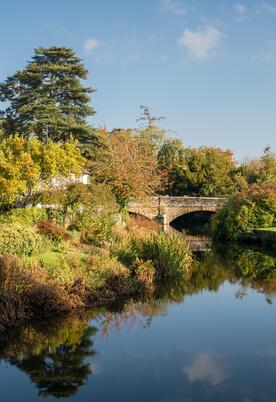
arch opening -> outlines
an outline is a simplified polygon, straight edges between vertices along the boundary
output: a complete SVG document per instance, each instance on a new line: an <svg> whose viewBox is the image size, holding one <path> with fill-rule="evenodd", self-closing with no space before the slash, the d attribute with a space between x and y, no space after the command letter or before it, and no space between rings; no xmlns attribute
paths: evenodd
<svg viewBox="0 0 276 402"><path fill-rule="evenodd" d="M215 212L211 211L193 211L195 212L190 212L182 215L173 220L170 224L173 228L183 233L190 235L210 235L210 227L211 219Z"/></svg>

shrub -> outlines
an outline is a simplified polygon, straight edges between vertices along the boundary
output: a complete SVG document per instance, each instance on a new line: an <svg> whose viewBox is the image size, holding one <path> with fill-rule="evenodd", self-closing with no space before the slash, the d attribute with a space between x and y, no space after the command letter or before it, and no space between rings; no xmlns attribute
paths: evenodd
<svg viewBox="0 0 276 402"><path fill-rule="evenodd" d="M46 237L55 242L59 242L63 240L68 240L70 237L69 233L62 227L53 222L49 220L45 221L40 221L37 225L38 233Z"/></svg>
<svg viewBox="0 0 276 402"><path fill-rule="evenodd" d="M57 263L48 263L44 259L44 263L41 259L41 265L45 267L51 279L54 279L58 284L63 285L68 285L73 284L73 283L77 276L77 272L75 264L71 264L65 256L58 255L57 259Z"/></svg>
<svg viewBox="0 0 276 402"><path fill-rule="evenodd" d="M154 285L155 269L153 264L152 261L149 261L137 260L136 263L135 277L138 288L141 293L151 293L153 292L155 287Z"/></svg>
<svg viewBox="0 0 276 402"><path fill-rule="evenodd" d="M29 256L38 252L41 251L43 244L41 236L32 228L18 225L19 224L0 224L0 254L15 254L19 256L27 255Z"/></svg>
<svg viewBox="0 0 276 402"><path fill-rule="evenodd" d="M31 314L29 310L28 302L26 298L26 294L32 286L32 279L29 272L24 272L22 264L18 258L19 257L8 255L10 256L0 256L0 331L2 331L6 328L20 324L25 319L29 319Z"/></svg>
<svg viewBox="0 0 276 402"><path fill-rule="evenodd" d="M100 299L109 299L119 295L123 297L132 291L132 282L129 269L122 265L115 256L110 256L109 252L105 250L97 254L92 255L88 264L87 273L87 277L90 284L90 289L95 292Z"/></svg>
<svg viewBox="0 0 276 402"><path fill-rule="evenodd" d="M102 210L98 211L86 211L80 214L76 226L81 232L81 239L86 242L91 243L98 244L106 240L111 240L113 232L113 227L115 223L115 215Z"/></svg>
<svg viewBox="0 0 276 402"><path fill-rule="evenodd" d="M185 274L188 278L190 274L189 268L192 262L192 256L187 242L175 236L171 236L161 231L159 234L153 234L144 240L139 240L136 244L139 258L140 258L146 261L151 260L155 268L155 276L161 278L179 276Z"/></svg>
<svg viewBox="0 0 276 402"><path fill-rule="evenodd" d="M151 261L155 269L155 278L172 277L185 274L189 277L189 268L192 262L192 256L188 244L182 239L176 236L171 236L163 232L158 233L152 233L148 236L144 238L136 237L132 238L128 244L123 247L114 248L114 253L123 264L135 269L137 260L143 260L144 262Z"/></svg>
<svg viewBox="0 0 276 402"><path fill-rule="evenodd" d="M50 220L54 222L58 225L65 225L66 221L64 212L62 210L58 209L49 209L48 212L48 216L49 220ZM47 220L46 218L45 220Z"/></svg>
<svg viewBox="0 0 276 402"><path fill-rule="evenodd" d="M43 220L47 220L48 219L48 215L46 209L42 208L38 208L33 207L29 208L16 208L11 210L4 214L0 215L0 224L3 223L8 223L23 225L27 226L31 226Z"/></svg>
<svg viewBox="0 0 276 402"><path fill-rule="evenodd" d="M276 186L270 185L254 185L245 193L240 193L230 198L226 205L216 214L212 221L212 231L214 238L220 239L237 240L242 238L247 234L258 228L272 226L275 219L276 211Z"/></svg>
<svg viewBox="0 0 276 402"><path fill-rule="evenodd" d="M20 323L24 320L29 318L27 305L22 300L18 295L0 295L0 332L8 328Z"/></svg>

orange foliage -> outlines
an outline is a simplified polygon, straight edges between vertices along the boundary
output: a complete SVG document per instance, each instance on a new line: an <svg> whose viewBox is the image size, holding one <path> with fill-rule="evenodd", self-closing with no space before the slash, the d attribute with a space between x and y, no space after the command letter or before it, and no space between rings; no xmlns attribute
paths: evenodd
<svg viewBox="0 0 276 402"><path fill-rule="evenodd" d="M103 129L100 129L99 134L101 145L92 151L90 155L90 169L92 174L98 182L103 182L111 185L114 192L117 196L119 200L126 200L131 197L142 197L153 194L159 183L159 176L157 170L157 150L153 143L144 136L129 130L114 130L110 133Z"/></svg>

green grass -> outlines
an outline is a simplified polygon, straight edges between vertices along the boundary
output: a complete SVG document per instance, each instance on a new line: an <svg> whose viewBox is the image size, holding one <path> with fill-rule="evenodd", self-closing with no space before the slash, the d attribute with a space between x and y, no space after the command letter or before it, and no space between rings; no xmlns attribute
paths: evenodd
<svg viewBox="0 0 276 402"><path fill-rule="evenodd" d="M77 252L76 250L74 251L68 251L64 253L57 252L53 251L50 251L37 255L36 258L39 262L41 262L47 266L56 266L60 264L61 259L69 258L71 257L75 257L79 260L80 264L85 264L87 260L88 256L87 254L81 252Z"/></svg>
<svg viewBox="0 0 276 402"><path fill-rule="evenodd" d="M53 266L58 265L59 261L59 257L60 258L62 254L57 252L51 251L47 251L36 256L37 260L40 262L41 262L47 266Z"/></svg>
<svg viewBox="0 0 276 402"><path fill-rule="evenodd" d="M59 259L62 254L54 251L45 251L45 252L29 256L22 257L22 259L25 263L30 264L38 264L38 266L41 262L44 264L48 266L54 266L58 265L59 261Z"/></svg>

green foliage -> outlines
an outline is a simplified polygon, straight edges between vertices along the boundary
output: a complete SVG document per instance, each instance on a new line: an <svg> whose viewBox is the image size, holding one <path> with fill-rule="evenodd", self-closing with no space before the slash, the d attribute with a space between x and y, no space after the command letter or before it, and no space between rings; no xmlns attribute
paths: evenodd
<svg viewBox="0 0 276 402"><path fill-rule="evenodd" d="M186 151L183 144L181 140L177 139L170 139L165 141L161 147L158 154L158 166L161 173L161 192L165 194L172 195L176 195L183 194L181 188L184 176L187 169L186 156Z"/></svg>
<svg viewBox="0 0 276 402"><path fill-rule="evenodd" d="M62 208L54 209L50 208L49 210L48 208L48 218L52 221L59 225L64 226L66 220L66 216L63 211ZM39 199L46 199L43 197ZM62 191L59 192L62 193ZM51 203L50 204L51 206Z"/></svg>
<svg viewBox="0 0 276 402"><path fill-rule="evenodd" d="M0 254L15 254L19 256L25 255L29 256L35 253L37 253L42 249L43 245L42 239L40 235L36 233L34 229L29 227L22 226L17 224L0 224Z"/></svg>
<svg viewBox="0 0 276 402"><path fill-rule="evenodd" d="M276 156L275 154L270 147L266 147L264 150L262 157L260 159L261 163L261 167L260 174L258 178L258 182L263 183L272 184L276 185Z"/></svg>
<svg viewBox="0 0 276 402"><path fill-rule="evenodd" d="M276 260L275 258L256 251L247 249L242 252L239 252L239 254L235 253L232 256L233 261L235 261L235 266L239 273L242 277L247 278L251 280L259 280L257 281L268 280L276 277Z"/></svg>
<svg viewBox="0 0 276 402"><path fill-rule="evenodd" d="M114 196L109 187L103 184L96 184L86 185L78 184L70 186L64 194L61 207L64 211L64 215L70 223L70 228L78 230L81 234L81 239L86 242L99 243L102 241L111 239L113 227L119 216L118 213L118 207Z"/></svg>
<svg viewBox="0 0 276 402"><path fill-rule="evenodd" d="M236 166L233 160L233 154L229 151L225 151L215 148L205 148L190 150L187 157L188 161L188 168L186 177L184 184L187 193L192 195L207 196L223 196L231 194L236 191L236 183L234 179Z"/></svg>
<svg viewBox="0 0 276 402"><path fill-rule="evenodd" d="M30 208L16 208L9 211L0 215L0 224L9 223L22 225L27 226L31 226L43 220L47 220L48 216L47 210L43 208L38 208L32 207Z"/></svg>
<svg viewBox="0 0 276 402"><path fill-rule="evenodd" d="M184 148L180 140L174 140L165 141L158 154L159 169L161 174L162 181L161 192L166 194L179 196L184 195L214 197L224 196L231 194L244 187L246 183L237 170L237 166L233 160L232 152L228 151L224 151L218 148L205 147L199 148Z"/></svg>
<svg viewBox="0 0 276 402"><path fill-rule="evenodd" d="M276 215L276 207L275 186L271 185L254 185L245 193L240 193L230 198L226 205L217 213L212 223L212 231L215 238L220 239L237 240L242 238L253 230L262 227L268 227L272 226Z"/></svg>
<svg viewBox="0 0 276 402"><path fill-rule="evenodd" d="M86 242L98 244L102 241L107 240L111 240L113 232L112 230L115 223L115 218L114 214L111 214L107 211L103 210L101 211L92 211L92 215L90 211L86 211L81 213L77 222L78 228L81 232L81 239Z"/></svg>
<svg viewBox="0 0 276 402"><path fill-rule="evenodd" d="M96 292L99 298L109 299L115 297L122 297L133 292L132 281L130 274L130 270L123 265L116 257L111 255L106 251L92 254L86 272L89 284L91 290Z"/></svg>
<svg viewBox="0 0 276 402"><path fill-rule="evenodd" d="M77 184L69 185L62 195L63 197L60 203L61 207L66 215L72 213L72 216L82 210L90 209L91 212L94 209L107 209L111 212L114 212L118 210L115 197L110 188L110 187L104 184L98 184L92 183L88 185L79 183Z"/></svg>
<svg viewBox="0 0 276 402"><path fill-rule="evenodd" d="M0 101L9 103L2 113L4 120L4 130L7 135L12 135L16 132L20 132L25 138L30 138L34 134L45 143L49 138L55 141L67 141L72 134L82 142L86 142L93 138L92 131L86 121L86 116L94 114L94 110L89 105L91 88L85 88L80 81L87 78L87 71L72 49L61 47L40 48L36 49L33 57L24 70L16 72L13 76L8 77L4 83L0 84Z"/></svg>
<svg viewBox="0 0 276 402"><path fill-rule="evenodd" d="M26 264L38 263L41 267L44 267L50 270L50 269L58 267L60 260L60 254L50 249L44 252L40 253L34 257L31 257L31 260L23 259Z"/></svg>
<svg viewBox="0 0 276 402"><path fill-rule="evenodd" d="M153 234L143 241L142 239L136 243L139 258L143 259L145 261L151 260L155 268L155 272L156 276L161 278L186 275L188 279L190 273L189 268L192 261L191 253L188 244L183 240L175 236L170 236L163 232L157 234Z"/></svg>
<svg viewBox="0 0 276 402"><path fill-rule="evenodd" d="M78 276L78 271L75 264L72 264L70 259L65 255L60 254L56 254L56 257L48 255L48 257L44 257L40 258L40 262L43 267L45 267L51 279L55 280L58 283L62 285L72 285ZM75 258L74 263L78 260Z"/></svg>
<svg viewBox="0 0 276 402"><path fill-rule="evenodd" d="M115 253L123 264L133 268L138 266L143 262L151 261L155 270L155 279L161 279L167 277L185 276L188 278L190 273L189 269L192 261L191 252L187 243L182 239L176 236L171 236L163 232L158 233L154 233L144 238L133 237L129 243L123 247L115 248Z"/></svg>
<svg viewBox="0 0 276 402"><path fill-rule="evenodd" d="M240 170L242 174L247 180L248 184L261 183L272 184L276 185L276 156L270 147L266 147L263 152L263 154L260 158L256 158L248 161L240 165Z"/></svg>

